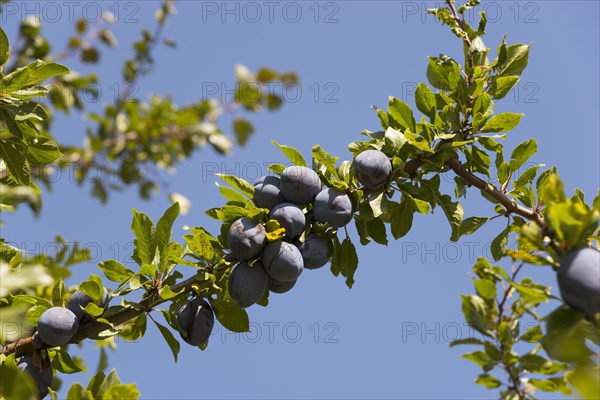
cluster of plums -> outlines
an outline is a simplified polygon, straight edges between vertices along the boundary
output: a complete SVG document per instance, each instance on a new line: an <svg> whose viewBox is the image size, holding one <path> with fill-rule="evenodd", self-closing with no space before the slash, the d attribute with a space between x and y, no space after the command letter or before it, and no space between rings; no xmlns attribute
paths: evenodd
<svg viewBox="0 0 600 400"><path fill-rule="evenodd" d="M280 177L268 176L259 179L254 186L255 192L253 200L256 206L270 210L270 219L276 220L285 231L284 239L268 243L264 224L248 218L241 218L232 224L228 233L227 240L231 252L238 262L229 279L229 294L242 307L248 307L256 303L267 290L276 293L285 293L293 288L303 269L319 269L330 260L329 239L310 232L301 242L300 237L307 227L306 205L312 204L312 220L321 223L328 223L329 227L338 228L345 226L352 220L352 205L349 197L344 193L331 188L323 188L319 176L311 169L299 166L285 168ZM92 300L81 291L75 291L66 307L54 307L45 311L39 319L37 328L38 336L43 343L50 346L61 346L67 344L77 332L79 325L91 321L91 317L83 310ZM208 340L214 326L215 319L213 311L207 301L201 298L194 298L186 303L177 313L177 321L182 339L190 345L199 346ZM384 153L374 150L366 150L355 158L354 165L355 176L366 189L378 189L386 183L391 173L391 163ZM52 368L39 369L32 364L30 356L20 358L19 368L28 372L37 384L39 398L45 397L52 382ZM108 304L109 297L107 291L100 306L105 308ZM260 259L251 265L247 262L260 255Z"/></svg>
<svg viewBox="0 0 600 400"><path fill-rule="evenodd" d="M61 346L66 344L70 341L77 331L80 325L91 322L92 317L86 313L83 309L92 301L91 298L81 291L77 290L71 297L68 302L66 307L52 307L45 311L39 318L37 328L37 334L40 340L45 344L49 346ZM39 399L45 397L48 393L48 388L52 385L53 377L52 368L44 368L40 369L33 365L31 356L24 356L19 360L18 367L29 374L33 379L36 384ZM100 307L106 308L110 299L108 292L105 289L103 298Z"/></svg>
<svg viewBox="0 0 600 400"><path fill-rule="evenodd" d="M276 220L285 231L284 239L271 242L267 240L266 230L263 224L250 218L240 218L231 225L226 239L232 255L240 262L234 269L229 280L229 294L241 307L248 307L256 303L267 290L276 293L284 293L292 289L304 269L317 269L323 267L331 258L329 239L313 233L307 227L307 209L311 211L312 220L319 223L327 223L330 228L340 228L348 224L352 219L353 212L350 197L341 191L323 186L317 173L310 168L299 166L292 166L283 170L280 177L268 176L260 178L254 185L254 195L253 200L256 206L270 210L269 219ZM384 153L374 150L367 150L358 155L354 161L354 171L357 179L366 189L376 189L385 185L391 173L392 167L389 159ZM304 231L308 232L303 241L299 239ZM256 258L260 258L251 265L248 261Z"/></svg>

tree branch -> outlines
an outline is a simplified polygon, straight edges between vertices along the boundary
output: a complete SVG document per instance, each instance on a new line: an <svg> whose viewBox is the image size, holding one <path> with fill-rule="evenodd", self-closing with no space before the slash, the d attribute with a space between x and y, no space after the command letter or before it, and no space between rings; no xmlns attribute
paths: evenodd
<svg viewBox="0 0 600 400"><path fill-rule="evenodd" d="M513 201L497 188L489 183L488 183L469 172L456 156L451 156L449 160L446 163L454 172L469 184L476 187L485 192L498 201L509 213L513 213L521 216L529 220L535 221L541 228L545 228L546 225L541 215L532 210L522 206Z"/></svg>
<svg viewBox="0 0 600 400"><path fill-rule="evenodd" d="M112 325L117 326L137 317L143 313L169 300L159 298L154 300L147 298L139 303L141 309L127 308L107 319ZM111 328L108 324L96 321L91 322L91 323L81 326L69 343L78 343L88 338L93 338L102 332ZM34 349L33 344L34 335L9 344L5 346L0 350L0 354L7 355L14 353L18 356L31 354ZM173 292L178 292L183 291L182 294L191 292L193 283L199 282L197 274L187 279L170 287Z"/></svg>

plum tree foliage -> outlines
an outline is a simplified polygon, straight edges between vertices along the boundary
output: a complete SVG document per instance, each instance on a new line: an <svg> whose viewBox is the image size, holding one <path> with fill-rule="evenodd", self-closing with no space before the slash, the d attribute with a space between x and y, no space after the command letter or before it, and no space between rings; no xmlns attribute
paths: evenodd
<svg viewBox="0 0 600 400"><path fill-rule="evenodd" d="M538 390L594 399L600 389L599 368L593 348L599 344L600 265L599 238L600 191L589 204L579 189L569 198L557 170L536 165L516 174L538 150L534 138L521 143L507 157L502 142L523 116L514 112L494 113L495 103L507 95L527 66L530 44L508 44L504 37L493 56L483 40L487 18L482 11L477 28L466 23L463 13L480 2L471 0L458 7L450 0L442 7L430 10L462 43L464 62L442 55L428 58L425 82L416 86L415 101L419 116L402 100L390 96L386 109L375 109L380 128L362 131L363 139L348 144L352 158L341 162L318 145L313 146L311 164L294 148L273 142L293 165L274 164L268 168L273 174L253 183L232 175L219 175L228 185L219 188L227 203L205 213L222 224L216 237L200 226L188 228L181 244L170 233L184 201L179 196L156 223L135 209L132 222L137 267L133 271L114 259L97 264L106 279L94 274L75 287L66 287L62 278L69 277L69 266L88 259L89 254L77 248L50 256L29 257L2 240L0 251L0 304L3 320L26 320L28 328L9 337L2 336L0 397L42 398L48 391L54 399L61 380L52 375L76 373L84 368L83 361L69 357L68 345L95 338L106 360L106 347L114 347L114 335L132 341L145 335L148 317L156 325L176 359L181 347L175 332L188 344L204 349L216 320L230 331L245 332L250 328L246 307L269 305L269 293L289 293L304 273L324 273L324 264L351 289L360 258L346 226L352 221L361 245L388 244L388 238L401 239L412 229L414 213L429 214L439 208L450 224L450 240L456 241L498 218L506 222L491 244L492 259L480 257L473 267L474 293L461 295L463 316L478 336L455 340L451 345L472 347L463 357L482 368L474 382L499 392L502 399L531 399ZM41 205L39 184L50 186L43 173L51 165L61 168L72 162L80 179L93 164L108 160L134 167L118 171L124 184L137 184L144 198L158 185L147 169L170 167L206 143L227 154L231 149L231 139L218 128L217 117L237 107L249 112L280 107L282 99L269 97L249 99L242 94L254 83L295 82L297 77L262 68L256 75L239 66L236 77L242 88L231 104L219 106L209 100L177 108L169 98L156 97L146 102L128 102L126 91L100 114L88 115L95 124L82 148L57 144L51 134L54 113L84 112L83 87L98 77L77 75L55 61L37 23L27 19L20 24L20 43L10 49L6 33L0 29L0 170L1 210L12 212L23 202L39 213ZM134 44L134 56L124 61L123 80L132 84L150 71L152 50L162 42L161 33L173 4L167 0L157 12L157 29ZM86 388L77 383L68 390L67 399L137 398L136 385L121 383L115 370L105 375L105 360ZM90 28L80 20L68 48L84 62L97 63L102 53L83 34ZM477 189L493 208L493 216L465 216L462 200L470 188ZM541 266L557 277L563 302L548 287L521 275L527 265ZM238 117L232 128L241 146L253 130L251 123ZM92 187L93 194L106 202L109 186L98 180ZM558 299L558 307L546 316L539 315L538 306ZM107 46L114 46L114 38L104 24L99 37ZM455 186L448 193L440 181L443 174L453 175ZM197 271L185 279L177 266L192 266ZM517 237L517 248L507 247L511 236ZM510 270L497 264L502 258L512 265ZM30 285L11 285L17 276ZM139 302L126 299L132 293L138 294ZM39 99L46 95L53 101L45 105ZM107 294L105 280L112 282ZM160 313L165 323L155 320Z"/></svg>

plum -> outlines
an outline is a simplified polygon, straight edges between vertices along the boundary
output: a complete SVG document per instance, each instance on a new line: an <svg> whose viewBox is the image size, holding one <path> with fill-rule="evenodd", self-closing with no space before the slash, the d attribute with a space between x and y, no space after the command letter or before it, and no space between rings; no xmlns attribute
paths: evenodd
<svg viewBox="0 0 600 400"><path fill-rule="evenodd" d="M317 195L314 201L314 205L313 214L316 221L324 223L327 222L331 227L336 228L342 227L348 224L352 219L352 205L349 197L344 193L335 189L325 188Z"/></svg>
<svg viewBox="0 0 600 400"><path fill-rule="evenodd" d="M189 344L194 346L198 346L207 341L213 329L215 320L214 314L208 303L203 298L194 298L186 303L179 311L177 315L177 321L181 330L187 333L187 337L181 334L182 339Z"/></svg>
<svg viewBox="0 0 600 400"><path fill-rule="evenodd" d="M282 282L275 279L271 277L269 277L268 282L268 287L269 291L274 292L272 293L282 294L287 292L292 289L295 285L297 281L298 280L294 280L290 282Z"/></svg>
<svg viewBox="0 0 600 400"><path fill-rule="evenodd" d="M317 173L310 168L299 166L292 166L286 168L281 175L280 182L281 192L284 198L289 202L300 204L304 204L312 202L321 189L321 182Z"/></svg>
<svg viewBox="0 0 600 400"><path fill-rule="evenodd" d="M290 282L296 280L302 272L303 268L303 259L297 247L287 242L281 241L266 244L261 260L262 264L270 277L282 282Z"/></svg>
<svg viewBox="0 0 600 400"><path fill-rule="evenodd" d="M51 387L53 380L53 375L52 368L49 367L44 369L40 369L33 365L32 358L31 356L23 356L18 363L17 367L21 370L29 374L36 384L38 396L39 399L43 399L49 392L48 388Z"/></svg>
<svg viewBox="0 0 600 400"><path fill-rule="evenodd" d="M260 262L255 262L252 267L246 262L242 262L235 267L229 279L229 291L230 295L241 307L246 308L256 303L266 291L269 278Z"/></svg>
<svg viewBox="0 0 600 400"><path fill-rule="evenodd" d="M600 313L600 252L591 248L581 248L572 251L562 259L557 275L561 295L564 301L573 308L588 314Z"/></svg>
<svg viewBox="0 0 600 400"><path fill-rule="evenodd" d="M284 202L273 208L270 215L272 219L274 219L278 221L281 227L285 228L285 237L288 239L292 239L300 235L305 228L306 220L305 216L302 210L295 204L287 202Z"/></svg>
<svg viewBox="0 0 600 400"><path fill-rule="evenodd" d="M75 314L80 322L85 323L92 321L92 317L83 310L91 301L91 297L78 290L73 293L67 304L67 308ZM101 303L99 306L102 308L106 308L109 302L110 297L105 287L104 290L104 295Z"/></svg>
<svg viewBox="0 0 600 400"><path fill-rule="evenodd" d="M232 224L227 235L227 242L230 249L235 258L240 261L248 260L259 254L265 244L266 238L266 232L264 227L261 223L257 222L252 219L244 217L244 218L239 219Z"/></svg>
<svg viewBox="0 0 600 400"><path fill-rule="evenodd" d="M39 336L43 343L53 346L60 346L68 343L77 331L79 326L78 320L75 314L67 308L61 307L52 307L44 312L39 319L37 328Z"/></svg>
<svg viewBox="0 0 600 400"><path fill-rule="evenodd" d="M329 260L331 256L328 247L327 239L314 234L309 234L303 243L297 240L294 243L302 255L304 268L312 270L313 269L317 269L323 267Z"/></svg>
<svg viewBox="0 0 600 400"><path fill-rule="evenodd" d="M367 189L374 190L382 187L387 181L391 173L392 167L389 159L383 152L376 150L366 150L359 154L354 161L354 174L358 181Z"/></svg>
<svg viewBox="0 0 600 400"><path fill-rule="evenodd" d="M263 176L256 181L254 185L254 195L253 199L256 207L272 209L277 205L285 201L280 189L280 180L278 177L270 176Z"/></svg>

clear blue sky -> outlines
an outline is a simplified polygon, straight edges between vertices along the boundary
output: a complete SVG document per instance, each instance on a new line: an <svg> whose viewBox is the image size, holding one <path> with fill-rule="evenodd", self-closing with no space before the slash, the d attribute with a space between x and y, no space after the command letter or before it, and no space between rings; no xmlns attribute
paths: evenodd
<svg viewBox="0 0 600 400"><path fill-rule="evenodd" d="M404 238L385 247L374 244L359 249L360 264L352 291L326 269L305 272L294 290L285 295L272 296L269 308L249 307L253 333L236 336L217 327L206 352L183 345L177 365L153 325L139 343L120 343L118 352L110 354L110 367L116 367L124 382L136 381L144 398L180 399L203 398L391 398L414 399L451 398L497 398L496 393L473 385L479 368L459 356L469 348L448 349L449 340L470 335L460 311L460 293L472 293L469 271L477 255L487 254L493 232L502 229L500 220L457 244L449 243L450 228L439 210L433 215L415 217L414 229ZM462 44L424 11L434 2L371 1L283 2L269 15L268 5L227 2L180 1L165 33L179 43L177 49L158 48L154 73L141 81L139 95L171 94L178 104L195 101L202 95L203 84L214 82L232 89L234 64L243 63L254 69L263 66L298 72L303 83L303 93L294 104L287 104L281 111L252 117L258 131L246 146L226 159L209 149L199 152L168 178L173 191L184 193L194 203L190 213L176 222L175 238L185 233L178 227L202 225L217 233L217 225L204 214L204 210L222 204L212 171L236 173L251 180L259 177L255 167L286 160L270 143L271 139L297 147L308 157L313 142L344 159L348 159L347 143L358 139L361 129L378 130L378 121L370 105L385 107L390 94L414 103L409 88L425 80L426 56L444 53L459 57ZM508 134L507 152L520 142L532 137L538 141L539 152L532 161L557 166L570 192L579 187L592 197L599 186L599 3L595 1L484 1L490 20L486 44L494 50L506 32L510 43L533 43L529 65L516 92L497 105L497 110L526 113L519 127ZM109 204L103 207L88 195L89 187L79 189L65 176L45 198L42 216L35 220L25 208L9 218L1 234L31 251L52 241L56 233L94 249L97 261L114 257L124 261L132 238L129 228L133 206L156 219L169 204L163 196L142 203L134 190L112 195ZM110 85L120 81L120 65L142 26L151 26L155 2L120 2L118 8L123 23L115 27L120 47L113 51L104 50L101 67L73 66L83 71L97 70L102 79L103 101L111 102ZM58 120L54 133L66 143L81 143L87 122L76 115ZM60 20L44 24L44 30L55 43L64 43L70 31L68 10L63 4ZM464 204L467 215L493 215L490 205L471 190ZM552 271L528 266L523 274L556 286ZM91 342L70 351L87 357L93 371L98 353ZM98 271L94 263L77 266L71 285ZM19 13L1 22L12 40L25 5L20 4ZM87 382L88 376L64 376L65 383ZM97 2L106 9L115 9L114 2ZM224 6L239 11L225 15ZM49 8L45 18L56 20ZM95 7L85 9L93 19ZM73 14L80 16L85 2Z"/></svg>

